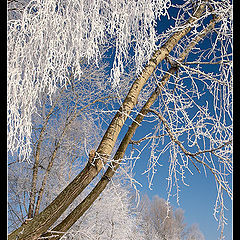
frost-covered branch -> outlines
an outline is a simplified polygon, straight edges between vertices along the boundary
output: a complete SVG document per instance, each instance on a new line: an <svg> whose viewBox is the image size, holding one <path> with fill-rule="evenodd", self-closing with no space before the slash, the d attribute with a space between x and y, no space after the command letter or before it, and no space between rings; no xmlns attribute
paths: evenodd
<svg viewBox="0 0 240 240"><path fill-rule="evenodd" d="M46 2L38 1L31 1L18 21L9 21L9 100L8 105L9 149L12 154L11 161L18 155L19 162L30 158L31 147L28 143L41 146L41 156L36 165L38 170L28 168L18 169L18 173L14 175L15 164L11 164L11 188L15 189L15 182L24 189L29 189L28 178L23 180L16 175L23 173L27 176L34 171L37 173L40 193L35 217L9 235L9 239L37 239L54 226L52 230L62 235L90 208L99 195L113 180L113 175L130 159L136 164L144 151L150 149L146 172L150 187L159 166L163 165L164 154L169 155L168 184L168 197L175 188L178 202L180 189L179 178L185 185L186 170L193 175L191 161L198 172L211 172L216 180L218 194L215 209L215 216L224 224L223 192L227 192L231 198L230 182L232 170L232 79L231 4L226 1L187 1L181 6L175 20L175 25L162 34L156 35L155 29L156 19L166 12L156 11L161 3L167 3L162 9L168 9L167 1L151 1L146 5L141 1L98 1L94 4L50 0ZM90 194L73 209L73 202L90 184L105 169L102 177ZM138 127L145 127L150 122L154 128L137 141L132 140L133 135ZM59 93L59 89L65 89L61 99L57 104L58 111L54 112L54 117L44 122ZM86 160L86 155L93 153L86 165L78 164L77 177L71 176L74 161ZM132 122L118 148L115 149L121 129L128 124L127 119ZM106 77L99 68L101 57L111 63L106 68L111 77ZM124 156L130 143L135 144L130 157ZM91 73L99 77L87 81L84 77L84 73ZM49 194L53 183L57 183L59 190ZM39 206L45 190L47 195L42 206L42 213ZM21 205L18 211L20 218L24 218L24 209ZM126 173L133 186L138 183L132 176ZM64 176L73 182L58 183ZM105 102L110 94L113 101L111 106ZM94 137L94 145L88 141L88 136ZM106 123L107 129L101 140L100 135L104 132ZM36 188L35 182L32 186L33 193ZM63 213L69 206L70 210L64 215ZM101 134L94 136L98 129ZM133 82L131 73L135 71ZM108 117L114 116L110 123ZM14 221L14 209L11 213ZM117 97L116 102L111 96ZM87 237L95 236L88 233ZM73 72L74 78L69 77ZM116 155L111 156L114 150Z"/></svg>

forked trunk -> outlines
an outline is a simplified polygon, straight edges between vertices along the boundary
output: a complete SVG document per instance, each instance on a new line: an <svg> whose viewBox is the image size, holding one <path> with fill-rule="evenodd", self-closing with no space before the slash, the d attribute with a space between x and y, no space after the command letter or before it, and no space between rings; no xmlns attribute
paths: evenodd
<svg viewBox="0 0 240 240"><path fill-rule="evenodd" d="M205 3L200 5L193 16L189 19L181 30L172 35L164 45L160 49L155 52L145 68L143 70L139 77L136 79L128 93L122 105L110 124L96 152L94 167L89 161L84 168L76 177L55 199L51 204L38 215L25 225L21 226L9 235L9 240L35 240L48 230L57 220L74 200L88 185L96 176L105 164L107 159L110 155L115 144L120 131L123 125L131 111L136 104L139 95L141 90L158 65L172 50L179 40L187 34L197 20L205 10L206 5Z"/></svg>

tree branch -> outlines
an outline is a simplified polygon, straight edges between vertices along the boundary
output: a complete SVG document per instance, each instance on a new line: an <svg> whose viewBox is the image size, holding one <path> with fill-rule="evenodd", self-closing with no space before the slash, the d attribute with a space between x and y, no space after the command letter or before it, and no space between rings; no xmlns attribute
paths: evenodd
<svg viewBox="0 0 240 240"><path fill-rule="evenodd" d="M59 236L54 238L54 240L60 239L70 228L87 210L91 205L98 197L101 193L106 187L108 183L111 179L120 165L126 150L131 140L138 126L139 126L143 119L149 111L149 109L155 101L160 93L162 89L169 79L176 71L176 67L173 65L163 77L159 84L153 92L135 119L132 123L124 137L114 156L110 166L108 168L100 180L94 188L84 200L68 215L65 219L52 229L53 233L57 231L59 232ZM201 34L201 38L197 37L190 43L188 47L180 56L181 62L186 57L192 47L193 48L207 33L207 31L204 31L204 34ZM43 235L44 237L48 236L52 236L51 230L47 232L47 233ZM210 26L212 27L207 26L208 31L210 31L214 25L211 21ZM198 168L194 162L190 159L195 167L200 172Z"/></svg>
<svg viewBox="0 0 240 240"><path fill-rule="evenodd" d="M95 166L93 166L88 163L80 173L76 177L55 199L51 204L38 215L31 220L25 227L26 228L21 227L17 229L9 235L9 240L14 240L18 237L19 240L23 239L26 240L35 240L52 226L56 221L73 201L88 185L93 180L103 167L111 153L116 142L118 136L128 116L135 105L136 105L138 97L143 87L158 65L172 50L179 40L187 34L192 29L193 25L205 10L206 2L204 1L198 8L193 16L186 22L185 27L172 35L162 47L155 52L142 72L134 82L125 99L122 105L110 124L96 152ZM121 154L125 152L120 148ZM130 137L127 144L128 144L131 139Z"/></svg>
<svg viewBox="0 0 240 240"><path fill-rule="evenodd" d="M220 149L229 144L233 141L231 140L230 140L218 147L210 150L205 150L194 153L192 153L186 150L181 142L176 138L168 125L166 120L160 113L153 109L149 109L149 112L151 112L157 115L160 120L162 121L164 126L170 137L173 142L177 144L185 155L191 157L197 161L197 162L202 164L210 170L214 176L216 180L223 189L228 193L229 193L228 189L223 185L221 181L218 177L218 174L216 170L208 165L207 163L197 158L198 155L209 152L210 153ZM200 171L194 162L189 158L195 167L198 171L200 174Z"/></svg>

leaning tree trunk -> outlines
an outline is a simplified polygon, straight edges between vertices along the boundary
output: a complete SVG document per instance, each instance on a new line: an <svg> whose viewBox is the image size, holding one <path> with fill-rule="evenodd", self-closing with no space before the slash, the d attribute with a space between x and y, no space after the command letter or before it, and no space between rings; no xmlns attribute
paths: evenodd
<svg viewBox="0 0 240 240"><path fill-rule="evenodd" d="M64 234L65 232L69 230L72 225L82 216L98 197L101 193L106 187L108 183L111 179L119 166L124 155L128 145L134 134L137 128L147 113L149 107L153 104L157 97L160 93L161 89L157 87L140 112L137 116L125 135L116 153L113 158L115 161L111 165L106 171L92 191L89 194L66 218L60 223L50 231L43 235L43 237L52 237L48 239L55 240L60 239ZM174 67L169 70L169 74L165 74L163 80L162 86L164 86L172 74L176 72Z"/></svg>
<svg viewBox="0 0 240 240"><path fill-rule="evenodd" d="M23 225L14 231L9 236L8 240L35 240L48 230L57 220L74 200L88 185L93 180L103 167L111 153L121 129L128 116L136 103L141 90L158 65L172 50L179 40L189 32L194 24L204 11L207 4L203 3L198 8L193 15L186 23L184 28L173 34L163 46L155 52L142 72L134 82L125 99L122 105L111 122L96 152L94 160L94 164L88 162L84 168L66 188L54 199L52 203L25 225Z"/></svg>
<svg viewBox="0 0 240 240"><path fill-rule="evenodd" d="M114 156L114 160L110 167L106 171L102 177L97 184L84 200L62 221L50 231L43 235L43 237L51 237L50 240L57 240L61 238L71 227L87 210L93 203L98 197L106 187L120 165L121 161L123 158L126 150L137 128L140 124L148 112L148 111L157 98L161 92L161 90L165 85L169 79L178 69L173 65L163 77L160 82L160 86L156 87L156 88L142 108L140 112L132 123L120 144ZM177 62L181 63L188 55L192 48L210 32L214 27L216 23L219 19L217 18L211 20L207 27L201 32L190 42L188 46L180 55Z"/></svg>

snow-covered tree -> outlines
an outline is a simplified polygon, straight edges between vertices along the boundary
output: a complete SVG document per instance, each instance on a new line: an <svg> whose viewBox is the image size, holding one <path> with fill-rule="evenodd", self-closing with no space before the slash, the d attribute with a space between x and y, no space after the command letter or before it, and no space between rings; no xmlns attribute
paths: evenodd
<svg viewBox="0 0 240 240"><path fill-rule="evenodd" d="M212 174L216 180L217 194L215 213L223 230L225 221L224 212L224 195L232 196L231 185L232 163L232 5L230 1L201 0L188 0L179 5L173 5L169 0L148 1L144 0L130 1L111 1L35 0L28 3L18 15L9 17L8 26L8 134L9 160L11 165L18 164L23 161L32 162L32 185L22 184L30 189L28 217L33 217L32 205L36 198L36 188L40 189L38 196L43 197L42 193L50 173L54 173L53 160L62 154L66 154L75 148L72 144L64 145L66 139L70 142L74 138L82 144L81 140L74 137L74 129L84 132L80 122L76 123L80 112L90 106L95 107L89 118L83 115L81 120L94 121L96 114L100 120L95 128L99 128L99 136L93 146L84 137L85 145L93 148L85 148L85 152L90 154L87 163L76 176L71 176L72 180L41 213L38 208L32 220L17 229L9 235L9 239L36 239L48 231L65 211L96 177L102 171L102 177L92 190L63 221L52 229L65 233L85 212L104 190L119 167L128 159L125 153L129 143L134 145L130 158L135 161L140 158L143 151L150 145L151 152L146 167L150 186L165 153L169 158L168 192L169 198L174 190L178 198L180 180L185 184L185 171ZM87 70L82 62L98 70L101 77L92 94L93 82L82 84L81 79ZM161 17L167 15L172 7L179 10L174 19L174 25L162 33L157 32ZM140 139L134 139L134 134L138 126L149 124L148 122L155 123L154 128L149 130L148 134ZM71 101L61 101L58 106L58 96L63 96L70 88L73 94L77 87L83 91L77 91ZM125 124L128 117L132 122L122 140L117 141L121 130ZM45 170L42 175L41 186L36 185L37 169L42 166ZM107 78L99 72L103 58L107 65ZM113 105L100 102L110 96L118 99ZM44 133L48 122L50 137L46 139ZM67 133L71 124L73 132L72 138ZM50 123L49 118L55 113L57 117ZM41 121L34 125L37 121L40 108ZM23 183L13 176L13 182ZM77 157L81 159L81 154L77 148ZM82 106L80 98L86 98ZM71 152L70 163L74 159ZM20 1L8 1L12 4ZM62 122L58 128L59 118ZM44 166L40 162L41 155ZM73 85L78 80L79 84Z"/></svg>
<svg viewBox="0 0 240 240"><path fill-rule="evenodd" d="M194 224L190 226L185 235L185 239L188 240L204 240L205 238L204 236L199 229L199 226L196 224Z"/></svg>
<svg viewBox="0 0 240 240"><path fill-rule="evenodd" d="M204 236L199 229L197 224L194 224L189 227L184 223L184 213L183 209L179 208L174 210L167 201L163 199L156 195L151 201L146 195L143 199L139 207L140 214L139 223L143 233L143 239L148 240L180 240L185 240L198 239L205 240Z"/></svg>
<svg viewBox="0 0 240 240"><path fill-rule="evenodd" d="M81 65L84 71L80 78L74 78L74 74L69 68L69 77L72 83L66 88L61 88L52 96L51 103L48 94L42 94L42 103L36 105L36 111L33 115L32 121L33 129L31 141L33 148L33 153L27 161L23 162L19 162L14 158L9 158L9 169L8 173L9 191L9 225L10 229L18 226L27 218L31 218L36 215L50 203L59 193L62 188L71 181L76 173L75 168L81 169L85 162L85 157L91 149L94 149L100 139L100 135L102 130L99 126L101 115L96 112L99 103L105 105L111 98L110 93L106 89L108 84L100 80L106 76L105 73L106 64L102 64L96 69L96 65L88 65L86 60L82 60Z"/></svg>
<svg viewBox="0 0 240 240"><path fill-rule="evenodd" d="M68 74L68 67L74 67L76 74L81 75L82 71L80 61L84 58L97 63L102 54L101 46L108 46L113 52L113 62L110 66L113 84L118 85L125 67L123 62L127 62L133 57L138 73L152 53L156 46L157 35L154 27L160 16L165 15L170 5L170 0L144 1L125 1L121 0L107 1L82 1L50 0L46 1L40 0L31 0L26 6L26 1L9 1L9 8L18 8L19 3L24 6L19 17L8 21L8 127L8 147L11 154L17 153L20 162L28 159L31 153L32 116L36 110L36 105L41 99L42 93L46 92L51 99L58 86L65 86L69 83ZM132 57L128 50L132 49L135 54Z"/></svg>
<svg viewBox="0 0 240 240"><path fill-rule="evenodd" d="M83 239L114 240L137 240L137 239L141 240L143 236L137 224L136 217L137 212L134 209L132 198L132 194L127 185L123 186L118 178L114 178L107 188L87 211L80 220L76 222L68 233L64 235L61 239L67 240L74 239Z"/></svg>

